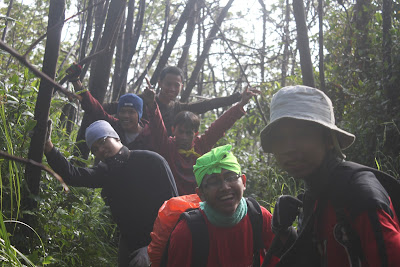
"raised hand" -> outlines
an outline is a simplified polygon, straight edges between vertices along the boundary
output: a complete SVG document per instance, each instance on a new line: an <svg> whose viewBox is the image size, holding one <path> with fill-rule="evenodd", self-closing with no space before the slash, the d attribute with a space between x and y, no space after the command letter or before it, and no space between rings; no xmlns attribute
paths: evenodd
<svg viewBox="0 0 400 267"><path fill-rule="evenodd" d="M238 105L241 105L243 107L247 104L252 97L260 94L261 92L261 91L256 89L252 87L246 87L242 94L242 98Z"/></svg>
<svg viewBox="0 0 400 267"><path fill-rule="evenodd" d="M153 88L150 83L149 78L148 80L147 75L145 78L148 86L146 88L141 95L144 103L146 105L150 108L153 108L155 103L155 98L156 94Z"/></svg>

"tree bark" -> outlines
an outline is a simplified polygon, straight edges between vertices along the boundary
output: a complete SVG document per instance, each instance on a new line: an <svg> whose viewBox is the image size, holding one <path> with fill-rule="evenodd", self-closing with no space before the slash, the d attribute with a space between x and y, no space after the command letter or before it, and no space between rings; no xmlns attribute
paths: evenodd
<svg viewBox="0 0 400 267"><path fill-rule="evenodd" d="M211 28L206 41L204 45L202 53L198 59L197 58L196 64L192 73L189 81L186 87L181 96L181 102L187 102L191 93L191 92L195 85L198 76L202 67L203 66L216 35L220 28L220 26L225 18L229 9L231 6L234 0L230 0L226 5L221 11L217 19L212 28Z"/></svg>
<svg viewBox="0 0 400 267"><path fill-rule="evenodd" d="M63 26L65 4L65 0L51 0L49 8L48 31L45 48L42 71L54 80L55 77L56 69L59 52L61 33ZM37 122L32 136L28 154L28 158L37 162L41 163L43 156L43 150L47 128L47 123L49 115L50 105L53 92L53 86L46 80L42 79L40 85L34 113L34 118ZM41 169L35 166L28 165L25 171L25 175L30 192L36 196L39 192L39 186L41 175ZM59 23L58 27L53 26Z"/></svg>
<svg viewBox="0 0 400 267"><path fill-rule="evenodd" d="M128 47L126 49L126 54L124 53L125 55L122 63L120 79L117 80L117 84L115 85L115 89L116 89L118 93L118 97L120 96L121 88L125 85L126 87L126 79L130 64L132 60L134 54L135 54L138 41L140 37L141 30L143 26L143 23L145 11L145 0L141 0L139 4L138 13L136 18L135 25L132 38L129 39Z"/></svg>
<svg viewBox="0 0 400 267"><path fill-rule="evenodd" d="M307 27L303 2L302 0L293 0L293 10L296 23L298 47L300 55L300 62L302 74L303 84L311 87L315 87L315 84L313 70L309 45L308 31Z"/></svg>
<svg viewBox="0 0 400 267"><path fill-rule="evenodd" d="M324 52L323 54L324 48L324 41L323 22L323 0L319 0L318 3L318 8L319 28L319 67L320 89L325 92L326 90L325 82L324 67Z"/></svg>
<svg viewBox="0 0 400 267"><path fill-rule="evenodd" d="M382 11L383 25L382 23L383 39L382 47L383 53L383 71L382 75L383 79L383 88L389 101L389 105L388 110L392 110L394 105L393 105L398 96L394 87L391 82L392 74L393 76L392 59L392 39L390 31L392 27L391 18L392 20L392 0L383 0L383 7Z"/></svg>
<svg viewBox="0 0 400 267"><path fill-rule="evenodd" d="M156 84L157 82L162 69L166 66L168 60L180 34L181 34L182 30L188 19L195 4L196 4L197 0L189 0L184 9L174 29L171 37L164 49L162 54L159 60L159 62L150 80L151 84Z"/></svg>
<svg viewBox="0 0 400 267"><path fill-rule="evenodd" d="M187 63L188 53L189 55L189 49L191 45L192 39L195 29L197 13L199 9L199 5L196 2L189 16L188 23L187 21L186 36L186 40L184 45L183 46L182 54L178 62L177 67L184 69Z"/></svg>

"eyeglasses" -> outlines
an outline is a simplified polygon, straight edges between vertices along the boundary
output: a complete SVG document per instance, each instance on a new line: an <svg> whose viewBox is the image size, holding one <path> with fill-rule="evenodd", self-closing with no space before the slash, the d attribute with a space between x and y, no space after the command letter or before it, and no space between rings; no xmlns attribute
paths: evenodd
<svg viewBox="0 0 400 267"><path fill-rule="evenodd" d="M91 149L92 154L94 154L98 152L99 148L105 144L107 139L110 137L106 136L102 138L97 140L92 146Z"/></svg>
<svg viewBox="0 0 400 267"><path fill-rule="evenodd" d="M223 182L225 182L230 185L236 183L241 176L241 174L237 174L232 172L228 173L222 174L213 174L208 178L206 182L203 186L206 188L211 189L216 189L220 188L223 184ZM222 179L220 178L221 176L222 178Z"/></svg>

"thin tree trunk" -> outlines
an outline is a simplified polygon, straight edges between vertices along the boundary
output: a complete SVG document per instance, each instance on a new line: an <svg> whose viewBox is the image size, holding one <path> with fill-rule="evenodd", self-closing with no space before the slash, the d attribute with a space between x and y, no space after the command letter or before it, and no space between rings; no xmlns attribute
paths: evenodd
<svg viewBox="0 0 400 267"><path fill-rule="evenodd" d="M42 163L43 150L47 128L47 123L49 115L50 105L53 92L53 86L46 80L42 79L40 85L34 113L34 118L37 122L32 136L28 154L28 158L37 162ZM47 35L42 71L52 78L55 78L56 69L59 52L61 33L63 26L65 4L65 0L51 0L49 8L48 30L52 29ZM30 192L36 196L39 192L39 186L41 175L41 169L35 166L28 165L25 171L25 175ZM52 27L59 23L58 27L54 28Z"/></svg>
<svg viewBox="0 0 400 267"><path fill-rule="evenodd" d="M7 36L8 24L8 20L5 20L4 27L1 40L4 42L5 40L6 34ZM13 0L10 0L7 11L6 16L6 17L10 17L12 6L13 8Z"/></svg>
<svg viewBox="0 0 400 267"><path fill-rule="evenodd" d="M136 18L135 25L132 38L130 38L128 47L126 48L127 50L126 57L123 61L122 64L123 63L121 71L121 76L119 80L117 80L118 82L115 87L118 92L121 92L121 88L126 85L126 79L129 69L130 64L135 53L140 36L141 30L143 26L143 23L145 11L145 0L141 0L139 4L138 13Z"/></svg>
<svg viewBox="0 0 400 267"><path fill-rule="evenodd" d="M383 0L382 19L383 17L383 41L382 45L383 55L383 88L390 103L388 110L392 110L394 105L392 104L396 101L397 95L395 89L391 82L392 74L393 76L392 59L392 39L390 31L392 29L392 25L391 21L392 17L392 0Z"/></svg>
<svg viewBox="0 0 400 267"><path fill-rule="evenodd" d="M151 78L151 84L155 84L158 80L161 70L165 67L173 49L177 41L177 40L181 33L183 28L186 23L193 8L197 1L198 0L189 0L184 9L174 29L171 37L164 49L164 50L159 60L159 62Z"/></svg>
<svg viewBox="0 0 400 267"><path fill-rule="evenodd" d="M195 29L197 13L199 9L199 6L196 2L192 10L187 23L186 34L186 40L184 45L183 46L182 54L178 62L177 67L184 69L187 63L188 53L189 55L189 49L191 45L192 39Z"/></svg>
<svg viewBox="0 0 400 267"><path fill-rule="evenodd" d="M283 34L282 41L284 45L283 56L282 64L281 69L281 85L282 87L286 86L286 79L288 71L289 59L290 57L289 52L289 47L290 33L289 29L290 17L290 7L289 0L286 0L285 9L284 31Z"/></svg>
<svg viewBox="0 0 400 267"><path fill-rule="evenodd" d="M319 90L320 89L325 92L326 90L325 80L324 69L324 55L323 51L324 47L324 42L323 23L323 0L319 0L318 3L318 8L319 28L319 68L320 86Z"/></svg>
<svg viewBox="0 0 400 267"><path fill-rule="evenodd" d="M127 84L122 81L122 66L124 59L124 52L128 48L124 46L124 32L125 20L126 19L122 18L123 20L120 26L116 48L114 68L112 79L112 85L113 85L111 101L115 101L119 98L121 91L124 91L123 86L125 89L124 84L126 85ZM117 84L121 84L121 88L117 88Z"/></svg>
<svg viewBox="0 0 400 267"><path fill-rule="evenodd" d="M261 82L264 83L265 81L265 61L266 41L266 27L267 13L265 4L263 0L259 0L258 2L260 3L263 15L262 18L263 23L262 36L262 46L260 56L260 66Z"/></svg>
<svg viewBox="0 0 400 267"><path fill-rule="evenodd" d="M216 21L216 22L210 30L206 41L204 45L202 53L198 59L197 58L196 64L186 88L183 92L181 98L181 102L187 102L192 90L196 84L197 78L208 54L212 44L221 25L226 16L228 11L232 4L234 0L230 0L226 5L221 11Z"/></svg>
<svg viewBox="0 0 400 267"><path fill-rule="evenodd" d="M121 22L122 15L124 11L126 2L125 0L111 0L110 5L108 10L106 22L104 27L103 36L100 42L100 44L97 50L101 50L105 49L108 51L101 55L96 58L96 62L93 73L91 75L91 79L89 87L92 94L101 104L104 100L105 96L109 82L112 60L117 39L119 27Z"/></svg>
<svg viewBox="0 0 400 267"><path fill-rule="evenodd" d="M313 72L313 68L310 51L308 34L308 30L306 25L306 21L304 7L302 0L293 0L293 10L295 18L297 31L297 37L298 47L300 54L300 62L302 74L303 84L311 87L315 87L315 84Z"/></svg>

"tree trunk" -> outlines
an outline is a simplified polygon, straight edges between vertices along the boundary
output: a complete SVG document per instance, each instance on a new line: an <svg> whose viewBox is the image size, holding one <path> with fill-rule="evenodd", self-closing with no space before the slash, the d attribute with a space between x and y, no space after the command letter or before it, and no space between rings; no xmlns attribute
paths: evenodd
<svg viewBox="0 0 400 267"><path fill-rule="evenodd" d="M55 75L60 45L61 33L63 26L65 4L65 0L51 0L49 8L48 30L45 48L42 71L50 77L54 79ZM28 158L40 163L42 162L43 154L43 150L47 128L47 123L49 115L50 104L53 92L53 88L51 84L42 78L40 85L34 113L34 118L37 122L32 136L28 154ZM39 186L41 175L41 169L32 165L26 165L25 175L30 192L36 196L39 192ZM55 28L54 26L58 24Z"/></svg>
<svg viewBox="0 0 400 267"><path fill-rule="evenodd" d="M388 110L392 110L394 106L393 104L397 98L397 94L395 89L391 82L393 72L392 63L392 39L390 31L392 29L392 25L391 21L392 17L392 0L383 0L382 19L383 17L383 41L382 45L383 55L383 88L389 101L389 105Z"/></svg>
<svg viewBox="0 0 400 267"><path fill-rule="evenodd" d="M324 46L324 42L323 23L323 0L319 0L318 3L318 8L319 28L319 68L320 86L319 90L320 89L325 92L326 90L325 82L324 67L324 52L323 54Z"/></svg>
<svg viewBox="0 0 400 267"><path fill-rule="evenodd" d="M259 0L258 2L260 3L262 10L263 15L262 18L263 23L262 34L262 46L260 56L260 60L261 82L264 83L265 81L265 61L266 41L266 25L267 13L265 4L263 0Z"/></svg>
<svg viewBox="0 0 400 267"><path fill-rule="evenodd" d="M135 54L138 41L140 37L141 30L143 26L143 23L145 11L145 0L141 0L139 6L132 38L129 39L129 41L128 45L126 49L126 55L124 52L124 58L122 64L121 70L122 70L120 79L118 80L116 85L115 88L118 92L118 93L121 92L121 88L125 86L126 86L126 79L130 64L132 60L134 54ZM118 96L121 95L120 93Z"/></svg>
<svg viewBox="0 0 400 267"><path fill-rule="evenodd" d="M98 47L97 51L105 51L105 52L96 57L92 62L92 66L89 84L89 89L93 96L101 103L103 102L106 93L110 75L113 54L117 39L119 27L121 20L121 16L125 8L126 1L122 0L111 0L110 5L108 9L106 22L104 27L103 36ZM76 139L77 143L78 152L83 158L87 158L89 154L89 150L85 142L78 142L85 139L85 134L86 128L94 121L86 114L84 114ZM95 26L99 28L99 25Z"/></svg>
<svg viewBox="0 0 400 267"><path fill-rule="evenodd" d="M288 71L289 61L290 56L289 55L289 47L290 33L289 29L290 17L290 7L289 0L286 0L285 8L285 12L284 31L282 39L283 45L284 43L283 57L281 69L281 85L282 87L286 86L286 79Z"/></svg>
<svg viewBox="0 0 400 267"><path fill-rule="evenodd" d="M300 62L302 74L303 84L311 87L315 87L315 83L314 79L313 70L309 45L308 31L307 27L303 2L302 0L293 0L293 10L296 23L298 48L300 55Z"/></svg>
<svg viewBox="0 0 400 267"><path fill-rule="evenodd" d="M124 44L124 32L125 20L123 15L122 21L123 20L120 26L117 43L116 48L115 58L114 69L112 77L112 93L111 102L118 100L118 99L122 90L123 91L127 88L123 85L126 85L126 78L125 80L125 84L122 80L122 66L124 59L125 54L124 56L125 51L127 48ZM119 89L118 85L122 85ZM121 93L124 94L123 92Z"/></svg>
<svg viewBox="0 0 400 267"><path fill-rule="evenodd" d="M354 16L353 18L356 30L355 31L356 39L355 60L358 64L358 68L362 71L358 72L359 78L363 80L368 75L369 65L369 56L368 56L370 44L368 36L369 30L368 24L370 23L371 17L371 0L357 0L354 9Z"/></svg>
<svg viewBox="0 0 400 267"><path fill-rule="evenodd" d="M234 0L230 0L226 5L221 11L219 15L212 28L211 28L203 48L202 54L200 56L197 60L193 71L189 81L186 87L181 96L181 102L187 102L189 98L190 94L196 83L197 78L204 63L208 55L209 51L222 22L225 18L229 9L231 6Z"/></svg>
<svg viewBox="0 0 400 267"><path fill-rule="evenodd" d="M188 53L189 55L189 50L192 40L193 35L195 30L196 20L197 15L199 8L199 4L197 3L196 2L189 16L188 23L187 21L186 36L186 40L184 45L183 46L182 54L178 62L177 67L184 69L187 63Z"/></svg>
<svg viewBox="0 0 400 267"><path fill-rule="evenodd" d="M176 44L177 40L181 33L183 28L191 13L191 12L197 1L198 0L189 0L184 9L174 29L171 37L164 49L164 50L159 60L159 62L151 78L151 84L156 84L161 71L166 65L169 57L170 57L172 50Z"/></svg>
<svg viewBox="0 0 400 267"><path fill-rule="evenodd" d="M111 68L114 51L118 35L119 26L121 22L122 15L124 11L126 2L125 0L111 0L110 5L108 10L106 22L104 28L103 35L98 48L97 51L105 51L104 53L96 57L95 62L94 70L90 77L91 79L89 86L89 88L93 96L101 103L103 102L108 87Z"/></svg>

